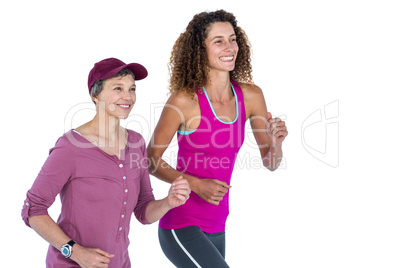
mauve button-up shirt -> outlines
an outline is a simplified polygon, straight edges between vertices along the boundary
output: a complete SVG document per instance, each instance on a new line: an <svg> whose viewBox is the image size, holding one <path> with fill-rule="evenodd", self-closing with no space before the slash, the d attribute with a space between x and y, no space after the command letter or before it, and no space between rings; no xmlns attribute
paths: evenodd
<svg viewBox="0 0 402 268"><path fill-rule="evenodd" d="M55 146L50 151L49 155L37 177L32 187L28 192L22 211L22 218L29 227L28 218L37 215L48 215L47 209L51 206L59 193L62 205L60 214L57 223L68 236L84 247L101 249L115 255L111 260L109 266L117 268L131 267L128 252L129 239L128 238L130 222L132 211L141 223L148 224L145 214L148 203L154 199L149 177L145 143L141 135L129 129L128 143L120 158L107 154L73 130L71 130L58 139ZM46 260L47 267L79 267L76 263L62 255L59 250L50 245Z"/></svg>

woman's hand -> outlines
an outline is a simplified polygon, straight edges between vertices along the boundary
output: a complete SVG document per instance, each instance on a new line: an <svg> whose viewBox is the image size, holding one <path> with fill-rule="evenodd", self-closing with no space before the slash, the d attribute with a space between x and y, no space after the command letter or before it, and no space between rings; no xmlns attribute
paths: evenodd
<svg viewBox="0 0 402 268"><path fill-rule="evenodd" d="M184 176L179 176L172 184L169 191L168 198L168 205L172 208L177 207L184 204L187 200L188 199L191 192L189 184L187 180L182 177Z"/></svg>
<svg viewBox="0 0 402 268"><path fill-rule="evenodd" d="M283 144L282 143L288 134L287 128L285 122L283 121L279 118L272 118L272 115L269 111L267 114L267 120L266 133L269 138L270 142L270 146L276 148L274 147L279 147Z"/></svg>
<svg viewBox="0 0 402 268"><path fill-rule="evenodd" d="M107 268L110 261L110 259L114 257L114 255L99 249L87 248L81 246L77 244L74 244L72 254L70 258L77 263L83 268Z"/></svg>
<svg viewBox="0 0 402 268"><path fill-rule="evenodd" d="M191 189L203 199L208 202L215 205L219 205L220 201L222 201L224 196L232 186L229 185L225 182L215 179L195 179L192 184Z"/></svg>

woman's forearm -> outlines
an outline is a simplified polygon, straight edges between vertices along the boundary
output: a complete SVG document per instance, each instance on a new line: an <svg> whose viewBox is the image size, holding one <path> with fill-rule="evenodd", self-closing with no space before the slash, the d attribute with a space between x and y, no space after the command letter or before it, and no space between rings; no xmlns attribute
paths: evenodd
<svg viewBox="0 0 402 268"><path fill-rule="evenodd" d="M149 223L153 223L157 221L165 215L171 208L168 204L167 198L163 198L165 199L151 201L147 207L146 212L146 217Z"/></svg>
<svg viewBox="0 0 402 268"><path fill-rule="evenodd" d="M57 249L60 250L62 246L71 240L54 221L49 215L41 215L39 216L33 216L28 219L30 226L43 238Z"/></svg>
<svg viewBox="0 0 402 268"><path fill-rule="evenodd" d="M263 164L266 168L272 171L276 170L279 166L281 162L282 158L283 155L281 146L278 146L274 147L270 147L270 148L265 156L262 158Z"/></svg>
<svg viewBox="0 0 402 268"><path fill-rule="evenodd" d="M166 182L171 183L178 177L183 174L172 167L165 161L160 157L156 157L148 156L149 163L149 167L148 169L150 174Z"/></svg>
<svg viewBox="0 0 402 268"><path fill-rule="evenodd" d="M60 250L63 245L67 243L71 240L63 231L53 220L50 216L46 215L42 215L40 216L33 216L28 219L30 226L43 238L53 246L57 249ZM88 249L76 243L74 244L72 253L70 258L77 263L82 267L87 267L86 264L90 263L94 260L101 260L105 263L108 263L109 259L115 255L103 251L99 249Z"/></svg>
<svg viewBox="0 0 402 268"><path fill-rule="evenodd" d="M160 200L155 200L150 202L147 207L145 213L146 218L149 223L152 223L162 218L170 209L183 205L189 197L191 191L187 180L184 179L183 176L179 176L171 185L167 197Z"/></svg>
<svg viewBox="0 0 402 268"><path fill-rule="evenodd" d="M177 178L180 176L184 176L182 177L187 180L190 186L191 190L196 192L197 187L197 183L199 179L195 177L178 171L172 167L160 157L156 157L148 156L149 162L149 173L154 176L166 182L171 183Z"/></svg>

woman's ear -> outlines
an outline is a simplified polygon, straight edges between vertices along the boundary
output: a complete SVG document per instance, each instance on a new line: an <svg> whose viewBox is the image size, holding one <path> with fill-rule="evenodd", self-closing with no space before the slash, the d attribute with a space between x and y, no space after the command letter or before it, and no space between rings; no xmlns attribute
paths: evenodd
<svg viewBox="0 0 402 268"><path fill-rule="evenodd" d="M94 97L91 93L91 98L94 103L97 104L98 104L99 101L97 97Z"/></svg>

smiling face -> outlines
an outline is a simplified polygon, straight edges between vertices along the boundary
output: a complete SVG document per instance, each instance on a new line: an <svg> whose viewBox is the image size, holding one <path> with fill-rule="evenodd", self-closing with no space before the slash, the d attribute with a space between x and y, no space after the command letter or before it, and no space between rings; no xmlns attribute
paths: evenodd
<svg viewBox="0 0 402 268"><path fill-rule="evenodd" d="M99 109L103 109L109 116L113 116L120 119L126 119L131 111L135 103L136 99L136 92L135 94L136 87L134 79L131 75L125 75L123 76L115 77L105 80L103 85L103 89L97 97L93 97L93 99L96 103Z"/></svg>
<svg viewBox="0 0 402 268"><path fill-rule="evenodd" d="M208 35L205 41L206 48L208 61L208 66L210 70L230 72L235 68L235 63L238 50L239 49L236 41L236 37L235 32L230 22L214 22L210 27Z"/></svg>

